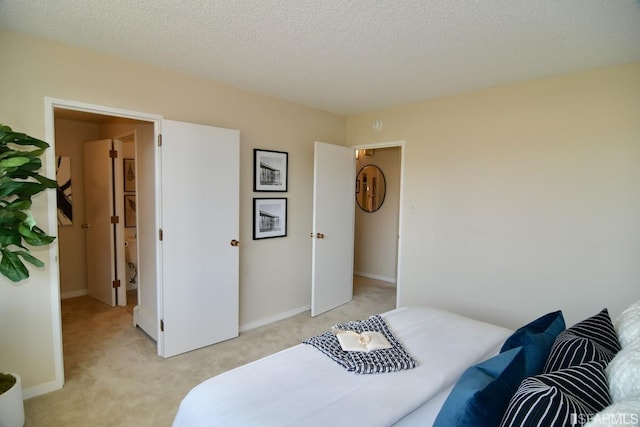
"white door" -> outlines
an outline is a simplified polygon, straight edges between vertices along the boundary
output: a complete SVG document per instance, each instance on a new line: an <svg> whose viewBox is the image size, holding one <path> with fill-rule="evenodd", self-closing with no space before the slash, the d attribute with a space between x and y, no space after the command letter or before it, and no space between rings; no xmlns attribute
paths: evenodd
<svg viewBox="0 0 640 427"><path fill-rule="evenodd" d="M85 230L87 269L87 289L88 295L110 306L126 305L126 288L124 282L124 248L121 200L117 195L122 193L116 191L121 180L121 141L107 139L84 143L84 169L85 221L82 226ZM110 156L112 152L117 153L114 157Z"/></svg>
<svg viewBox="0 0 640 427"><path fill-rule="evenodd" d="M311 315L316 316L351 301L353 296L354 229L355 207L354 193L355 189L355 159L354 150L348 147L315 142L314 165L313 228L312 239L312 294Z"/></svg>
<svg viewBox="0 0 640 427"><path fill-rule="evenodd" d="M239 310L239 250L237 241L239 234L239 131L166 120L162 121L161 173L161 207L162 241L158 250L161 255L160 270L161 289L160 296L160 311L159 355L169 357L238 336Z"/></svg>

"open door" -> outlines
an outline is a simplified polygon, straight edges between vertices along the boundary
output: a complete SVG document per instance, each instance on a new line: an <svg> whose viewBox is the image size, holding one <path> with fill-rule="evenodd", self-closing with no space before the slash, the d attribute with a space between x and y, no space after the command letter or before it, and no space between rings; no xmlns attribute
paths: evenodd
<svg viewBox="0 0 640 427"><path fill-rule="evenodd" d="M124 262L124 236L122 208L122 197L118 197L122 174L121 164L118 160L118 153L121 153L121 141L106 139L84 143L85 221L81 226L85 229L87 268L87 292L89 296L111 306L126 305L126 294Z"/></svg>
<svg viewBox="0 0 640 427"><path fill-rule="evenodd" d="M167 120L163 120L160 169L161 181L161 227L159 239L160 268L159 319L158 348L160 356L169 357L238 336L239 324L239 244L237 240L239 235L239 131Z"/></svg>
<svg viewBox="0 0 640 427"><path fill-rule="evenodd" d="M315 142L314 159L313 231L311 235L312 239L312 290L311 315L316 316L351 301L353 296L354 235L355 202L354 198L355 172L355 157L353 148L319 142Z"/></svg>

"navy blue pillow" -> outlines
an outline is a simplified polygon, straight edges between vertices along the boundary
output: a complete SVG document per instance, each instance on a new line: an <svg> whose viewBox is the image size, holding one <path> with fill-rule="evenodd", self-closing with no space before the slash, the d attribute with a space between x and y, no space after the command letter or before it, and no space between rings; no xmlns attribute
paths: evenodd
<svg viewBox="0 0 640 427"><path fill-rule="evenodd" d="M441 409L433 425L435 427L458 427L497 426L501 420L510 400L525 377L525 354L522 348L517 348L502 353L467 369L455 385Z"/></svg>
<svg viewBox="0 0 640 427"><path fill-rule="evenodd" d="M501 352L503 352L518 347L522 346L525 353L526 376L536 375L542 373L545 364L555 340L560 333L565 330L565 322L562 312L560 310L546 314L538 318L516 330L504 343Z"/></svg>

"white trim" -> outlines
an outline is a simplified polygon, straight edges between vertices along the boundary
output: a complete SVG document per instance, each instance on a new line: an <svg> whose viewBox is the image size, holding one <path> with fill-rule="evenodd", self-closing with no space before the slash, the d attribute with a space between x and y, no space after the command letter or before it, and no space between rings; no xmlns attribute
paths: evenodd
<svg viewBox="0 0 640 427"><path fill-rule="evenodd" d="M54 98L49 97L45 97L45 105L54 108L79 111L96 114L126 118L150 122L160 122L163 118L162 116L154 114L139 112L104 106Z"/></svg>
<svg viewBox="0 0 640 427"><path fill-rule="evenodd" d="M87 112L97 114L121 117L150 122L154 123L154 132L157 138L163 117L159 115L139 112L49 97L44 97L45 140L52 146L45 153L46 170L50 174L55 172L55 108ZM53 344L55 381L33 387L25 391L25 396L32 397L62 388L64 384L64 369L63 354L60 283L59 270L59 252L57 244L51 244L49 250L50 266L49 270L51 291L51 308L52 316L51 321ZM50 234L57 237L57 204L55 195L47 192L48 225ZM160 270L160 264L156 267Z"/></svg>
<svg viewBox="0 0 640 427"><path fill-rule="evenodd" d="M403 226L403 220L404 216L403 212L404 200L405 176L405 165L406 153L405 140L400 141L401 153L400 189L399 212L398 235L398 257L396 267L396 307L399 307L400 299L401 271L400 265L402 260L402 239L404 227Z"/></svg>
<svg viewBox="0 0 640 427"><path fill-rule="evenodd" d="M59 259L57 212L57 199L48 190L47 195L48 228L50 235L57 237L55 243L49 246L49 272L51 314L51 322L53 346L54 370L54 381L24 390L25 399L31 397L57 390L62 388L64 384L64 365L63 358L62 325L60 294ZM55 134L54 109L50 99L45 97L44 119L45 123L45 139L50 145L50 149L45 152L45 163L47 172L54 175L51 179L55 180Z"/></svg>
<svg viewBox="0 0 640 427"><path fill-rule="evenodd" d="M62 387L58 385L58 380L55 380L50 382L41 384L30 388L23 389L23 398L27 399L49 393L60 389Z"/></svg>
<svg viewBox="0 0 640 427"><path fill-rule="evenodd" d="M405 141L403 140L399 140L397 141L393 141L374 143L349 146L355 150L366 149L375 149L384 148L401 147L404 151Z"/></svg>
<svg viewBox="0 0 640 427"><path fill-rule="evenodd" d="M60 294L60 297L62 300L72 298L89 295L88 294L88 290L87 289L83 289L83 290L72 291L63 293Z"/></svg>
<svg viewBox="0 0 640 427"><path fill-rule="evenodd" d="M155 329L156 331L155 336L157 347L157 355L164 358L164 332L161 327L164 319L164 303L163 294L164 290L163 273L163 246L160 238L156 238L156 282L157 286L156 299L156 310ZM154 145L155 191L155 211L156 233L159 233L163 226L162 207L162 150L158 143L159 137L162 133L162 119L156 123L154 138L155 138ZM136 194L139 194L138 189L138 180L136 183ZM136 150L136 167L139 158ZM140 261L140 253L138 253L138 264ZM140 286L141 281L137 280ZM139 222L136 217L137 225Z"/></svg>
<svg viewBox="0 0 640 427"><path fill-rule="evenodd" d="M284 312L271 316L261 319L257 321L246 324L239 327L239 332L244 332L263 326L285 319L310 310L310 306L303 306L295 309Z"/></svg>
<svg viewBox="0 0 640 427"><path fill-rule="evenodd" d="M401 151L400 182L399 214L398 235L397 270L397 276L395 281L396 285L396 307L399 307L400 300L401 276L400 272L401 270L400 266L402 258L402 250L403 220L404 193L405 181L405 164L406 140L398 140L396 141L392 141L357 145L349 146L355 150L383 148L400 147Z"/></svg>

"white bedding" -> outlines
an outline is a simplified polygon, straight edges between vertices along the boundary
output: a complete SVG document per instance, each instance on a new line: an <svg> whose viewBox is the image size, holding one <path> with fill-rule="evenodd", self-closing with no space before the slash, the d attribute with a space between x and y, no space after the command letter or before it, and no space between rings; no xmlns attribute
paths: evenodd
<svg viewBox="0 0 640 427"><path fill-rule="evenodd" d="M501 327L432 308L411 307L393 310L382 315L393 333L418 363L417 368L393 373L359 375L348 372L312 346L301 344L216 376L193 388L182 401L174 422L174 427L219 426L337 426L345 425L390 426L448 390L467 367L496 353L512 331ZM431 414L439 409L442 402L424 413Z"/></svg>

